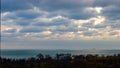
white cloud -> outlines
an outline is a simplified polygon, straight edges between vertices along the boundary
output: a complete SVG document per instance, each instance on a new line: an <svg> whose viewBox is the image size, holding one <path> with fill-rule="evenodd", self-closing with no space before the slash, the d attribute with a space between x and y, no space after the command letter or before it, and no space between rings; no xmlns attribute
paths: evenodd
<svg viewBox="0 0 120 68"><path fill-rule="evenodd" d="M94 4L94 0L90 0L88 4L86 4L87 2L87 0L83 1L83 0L79 2L78 0L67 2L69 1L60 1L56 2L57 4L55 4L47 3L50 1L46 0L42 2L47 5L46 6L42 4L40 5L36 3L37 4L33 4L30 2L31 5L29 9L20 10L12 9L15 11L8 11L8 10L1 13L2 19L2 24L1 31L4 35L6 30L7 33L7 29L9 31L13 29L17 30L16 31L15 33L10 33L13 34L22 34L24 35L20 35L22 40L23 37L31 38L35 37L33 38L41 39L41 40L45 38L46 39L95 39L99 38L100 39L113 37L111 38L119 38L120 34L119 29L120 31L119 24L120 20L119 19L113 20L108 17L110 15L106 13L109 12L111 12L109 13L116 11L118 14L119 12L117 5L109 5L104 7L99 5L92 5ZM62 6L57 5L58 4L61 4ZM117 15L117 18L119 18L119 15ZM71 6L71 7L68 6L72 5ZM114 11L111 10L114 9ZM40 2L41 4L41 1L39 1ZM20 2L22 2L21 0ZM96 0L95 2L97 2ZM61 3L58 3L59 2Z"/></svg>

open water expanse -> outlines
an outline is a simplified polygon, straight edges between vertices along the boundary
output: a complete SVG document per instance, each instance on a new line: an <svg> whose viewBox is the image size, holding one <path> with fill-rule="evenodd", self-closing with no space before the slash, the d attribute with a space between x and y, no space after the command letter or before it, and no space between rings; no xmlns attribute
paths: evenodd
<svg viewBox="0 0 120 68"><path fill-rule="evenodd" d="M44 55L48 55L48 54L52 56L53 58L55 55L55 54L59 53L58 54L62 53L67 54L65 53L69 53L73 55L77 55L82 54L83 55L92 54L95 55L93 54L103 55L107 56L108 55L120 54L120 50L98 50L94 49L88 50L46 50L48 49L43 50L39 50L37 49L38 50L32 49L20 49L22 50L18 49L20 50L16 49L17 50L13 49L14 50L10 49L12 50L8 49L2 49L1 52L1 57L10 58L20 59L21 58L27 58L34 57L38 54L40 53Z"/></svg>

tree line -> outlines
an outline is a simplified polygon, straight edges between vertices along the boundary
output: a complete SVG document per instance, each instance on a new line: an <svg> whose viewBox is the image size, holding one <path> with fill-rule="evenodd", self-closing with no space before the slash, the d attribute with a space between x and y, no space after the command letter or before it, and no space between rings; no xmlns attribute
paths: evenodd
<svg viewBox="0 0 120 68"><path fill-rule="evenodd" d="M56 54L56 56L54 57L52 57L49 55L38 54L36 57L32 57L27 59L16 59L4 58L0 57L0 68L120 68L120 54L110 56L106 56L102 55L104 56L94 55L89 54L87 55L79 55L63 54Z"/></svg>

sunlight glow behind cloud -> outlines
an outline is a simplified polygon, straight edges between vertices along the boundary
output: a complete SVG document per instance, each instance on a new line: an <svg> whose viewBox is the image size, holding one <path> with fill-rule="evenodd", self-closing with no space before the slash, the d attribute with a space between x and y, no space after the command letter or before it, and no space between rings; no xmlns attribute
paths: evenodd
<svg viewBox="0 0 120 68"><path fill-rule="evenodd" d="M120 0L108 0L110 1L104 0L57 0L59 1L53 0L16 0L1 0L1 37L4 43L11 42L11 39L12 40L16 40L21 41L30 40L34 41L35 40L39 41L44 40L88 40L120 40L120 8L119 10L120 4ZM17 43L13 41L12 41L13 43Z"/></svg>

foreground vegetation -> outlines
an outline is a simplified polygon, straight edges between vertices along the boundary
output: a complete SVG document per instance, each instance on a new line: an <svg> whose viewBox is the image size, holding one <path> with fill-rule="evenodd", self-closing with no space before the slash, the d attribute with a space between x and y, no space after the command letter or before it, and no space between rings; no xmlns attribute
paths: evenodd
<svg viewBox="0 0 120 68"><path fill-rule="evenodd" d="M14 59L0 58L0 68L120 68L120 54L111 56L106 56L90 55L91 54L87 55L79 55L63 54L56 54L56 58L55 56L54 58L49 55L45 55L39 54L35 57L26 59Z"/></svg>

